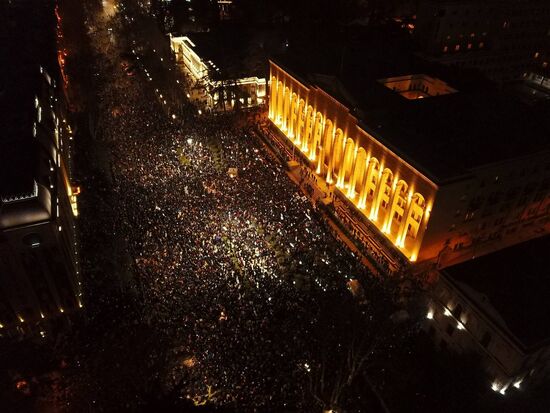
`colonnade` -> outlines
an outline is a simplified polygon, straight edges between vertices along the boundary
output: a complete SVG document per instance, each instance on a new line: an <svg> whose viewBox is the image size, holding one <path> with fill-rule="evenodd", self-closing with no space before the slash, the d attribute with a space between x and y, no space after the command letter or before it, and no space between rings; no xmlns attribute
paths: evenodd
<svg viewBox="0 0 550 413"><path fill-rule="evenodd" d="M269 116L272 121L296 147L309 159L311 167L329 184L333 184L372 222L413 262L416 258L419 247L420 239L428 217L426 198L421 194L414 191L413 185L400 178L397 173L384 165L383 157L372 153L372 148L361 146L359 142L346 135L334 119L325 116L298 93L273 76L270 83L270 95Z"/></svg>

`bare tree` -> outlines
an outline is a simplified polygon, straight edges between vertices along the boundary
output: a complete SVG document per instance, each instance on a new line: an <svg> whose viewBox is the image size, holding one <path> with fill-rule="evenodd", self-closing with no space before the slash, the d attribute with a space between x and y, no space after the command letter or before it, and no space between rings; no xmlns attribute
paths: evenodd
<svg viewBox="0 0 550 413"><path fill-rule="evenodd" d="M370 377L369 370L391 357L392 352L413 329L414 321L409 316L410 303L400 299L400 284L395 280L369 280L370 284L366 289L366 299L359 303L351 295L345 300L331 300L321 311L319 318L320 333L318 340L320 359L310 370L310 393L315 402L325 411L340 411L347 403L346 398L351 394L359 376L369 377L368 384L376 381L376 377ZM339 302L338 307L334 306L331 302ZM375 388L372 393L377 393Z"/></svg>

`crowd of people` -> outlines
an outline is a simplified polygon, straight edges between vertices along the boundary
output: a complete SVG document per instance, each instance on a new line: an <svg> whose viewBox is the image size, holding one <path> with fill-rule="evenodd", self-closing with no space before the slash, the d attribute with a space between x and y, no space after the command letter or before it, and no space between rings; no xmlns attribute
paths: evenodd
<svg viewBox="0 0 550 413"><path fill-rule="evenodd" d="M104 117L102 131L112 147L112 170L117 198L116 212L118 216L116 232L122 234L129 247L144 309L144 321L174 334L173 358L162 379L164 392L176 392L198 405L237 406L239 411L284 411L285 406L297 408L306 402L311 370L320 360L312 330L323 329L316 320L322 295L341 296L350 295L346 283L352 278L368 279L368 271L333 238L309 199L298 191L281 166L268 157L260 142L234 126L233 115L188 116L184 125L166 115L153 90L137 76L127 76L114 55L108 66L110 78L100 93Z"/></svg>

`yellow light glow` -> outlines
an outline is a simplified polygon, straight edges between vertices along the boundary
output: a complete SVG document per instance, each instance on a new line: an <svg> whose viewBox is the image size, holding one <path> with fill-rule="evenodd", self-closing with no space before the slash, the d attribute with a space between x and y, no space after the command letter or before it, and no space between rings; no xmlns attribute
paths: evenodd
<svg viewBox="0 0 550 413"><path fill-rule="evenodd" d="M341 123L339 113L332 113L322 103L323 111L317 111L317 102L323 102L324 97L318 95L329 95L324 91L311 88L306 85L297 86L298 81L278 68L271 71L269 108L268 117L281 133L312 162L316 165L310 164L311 169L319 176L323 175L328 185L335 185L346 198L359 210L412 262L417 261L418 249L427 220L423 220L422 227L418 228L408 218L424 214L426 219L430 213L424 209L425 205L416 205L410 210L411 201L418 196L423 200L423 195L414 191L414 178L400 186L402 165L395 165L395 155L384 152L375 158L372 153L373 148L371 144L365 145L360 136L353 136L352 128L346 126L343 130L337 127L336 118ZM396 204L404 222L392 225L393 218L396 211ZM410 222L413 229L410 240L407 226ZM324 160L329 161L325 173ZM300 96L301 92L305 88L304 96ZM391 166L392 170L386 166L386 162ZM404 191L397 195L395 191ZM408 168L404 161L398 159Z"/></svg>

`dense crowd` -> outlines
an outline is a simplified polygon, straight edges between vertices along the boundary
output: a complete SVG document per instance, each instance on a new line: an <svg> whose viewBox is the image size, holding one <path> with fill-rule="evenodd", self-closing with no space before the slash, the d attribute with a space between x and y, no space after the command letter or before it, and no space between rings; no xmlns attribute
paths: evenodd
<svg viewBox="0 0 550 413"><path fill-rule="evenodd" d="M311 366L319 362L312 331L321 328L316 319L322 294L347 295L346 281L367 275L367 271L333 239L309 200L299 192L280 165L272 161L258 142L243 130L235 128L231 116L186 116L185 125L167 116L156 96L139 77L127 76L116 57L103 70L110 70L111 78L100 93L105 140L112 145L113 164L112 169L118 201L115 208L118 216L117 232L122 233L129 246L143 299L145 321L173 333L176 338L169 367L161 379L166 392L176 392L198 404L238 406L238 411L270 411L304 404Z"/></svg>

